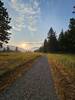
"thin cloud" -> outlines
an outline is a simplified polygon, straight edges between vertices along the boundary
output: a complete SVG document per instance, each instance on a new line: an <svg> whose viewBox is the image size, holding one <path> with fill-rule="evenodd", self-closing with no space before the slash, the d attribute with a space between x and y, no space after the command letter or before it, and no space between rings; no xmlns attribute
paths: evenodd
<svg viewBox="0 0 75 100"><path fill-rule="evenodd" d="M13 24L14 30L19 31L23 30L26 26L26 30L27 29L31 32L36 32L38 27L37 26L38 19L40 15L40 9L39 2L36 0L31 0L27 3L23 4L25 3L20 3L19 0L11 0L11 5L15 12L16 12L16 16L13 16Z"/></svg>

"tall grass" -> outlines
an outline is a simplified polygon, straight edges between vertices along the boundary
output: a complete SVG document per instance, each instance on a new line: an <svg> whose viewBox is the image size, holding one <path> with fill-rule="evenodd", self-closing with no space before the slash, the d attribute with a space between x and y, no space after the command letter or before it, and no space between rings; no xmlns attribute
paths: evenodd
<svg viewBox="0 0 75 100"><path fill-rule="evenodd" d="M60 100L74 100L75 98L75 55L63 54L49 54L48 56L49 62L51 66L51 69L53 76L55 84L56 90L60 98Z"/></svg>
<svg viewBox="0 0 75 100"><path fill-rule="evenodd" d="M0 92L1 92L13 83L17 78L22 76L26 71L30 69L33 62L36 58L40 56L40 54L36 53L28 52L24 53L16 52L13 53L12 52L8 53L0 53Z"/></svg>
<svg viewBox="0 0 75 100"><path fill-rule="evenodd" d="M21 52L17 53L18 52L14 53L10 52L12 53L0 53L0 76L4 74L6 72L10 70L12 70L18 66L29 61L29 60L33 59L40 54L28 52L24 53L19 53Z"/></svg>

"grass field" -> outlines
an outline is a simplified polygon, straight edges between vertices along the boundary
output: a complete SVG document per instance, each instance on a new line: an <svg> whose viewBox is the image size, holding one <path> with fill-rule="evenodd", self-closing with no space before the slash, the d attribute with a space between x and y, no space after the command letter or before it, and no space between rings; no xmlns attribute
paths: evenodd
<svg viewBox="0 0 75 100"><path fill-rule="evenodd" d="M36 58L40 56L40 54L36 53L28 52L24 53L16 52L11 52L9 53L0 53L0 91L1 91L11 84L18 76L23 75L21 74L26 72L25 71L29 69L30 67L31 69L31 65Z"/></svg>
<svg viewBox="0 0 75 100"><path fill-rule="evenodd" d="M33 53L27 52L25 53L0 53L0 76L4 74L6 72L10 70L12 70L20 65L29 61L33 59L39 55L37 53Z"/></svg>
<svg viewBox="0 0 75 100"><path fill-rule="evenodd" d="M49 62L51 66L51 69L55 85L56 91L59 96L60 100L75 100L75 55L63 54L49 54L48 56Z"/></svg>

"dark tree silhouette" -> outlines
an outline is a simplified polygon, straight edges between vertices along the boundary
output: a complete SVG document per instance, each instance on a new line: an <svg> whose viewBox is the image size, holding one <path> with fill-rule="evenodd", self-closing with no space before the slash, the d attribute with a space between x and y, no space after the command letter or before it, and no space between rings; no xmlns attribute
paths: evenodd
<svg viewBox="0 0 75 100"><path fill-rule="evenodd" d="M6 50L4 46L3 51L4 53Z"/></svg>
<svg viewBox="0 0 75 100"><path fill-rule="evenodd" d="M59 49L62 51L64 51L65 47L64 46L65 42L64 37L65 39L63 30L62 28L61 34L60 32L58 40L59 44Z"/></svg>
<svg viewBox="0 0 75 100"><path fill-rule="evenodd" d="M75 6L73 6L74 9L72 13L75 13Z"/></svg>
<svg viewBox="0 0 75 100"><path fill-rule="evenodd" d="M44 46L43 49L44 47L44 52L48 52L48 43L46 38L44 41Z"/></svg>
<svg viewBox="0 0 75 100"><path fill-rule="evenodd" d="M11 29L11 26L9 25L11 18L10 19L7 11L8 10L4 7L4 3L0 0L0 46L1 48L4 43L8 43L8 41L10 38L9 36L11 33L7 31Z"/></svg>
<svg viewBox="0 0 75 100"><path fill-rule="evenodd" d="M18 47L17 48L16 46L15 51L18 52Z"/></svg>
<svg viewBox="0 0 75 100"><path fill-rule="evenodd" d="M11 51L10 50L9 46L7 46L7 52Z"/></svg>
<svg viewBox="0 0 75 100"><path fill-rule="evenodd" d="M54 31L52 27L51 27L48 33L48 51L50 52L54 52L58 51L58 42L56 37L56 33Z"/></svg>
<svg viewBox="0 0 75 100"><path fill-rule="evenodd" d="M63 28L60 34L59 33L59 38L58 38L60 50L61 50L62 47L63 49L63 36L64 38Z"/></svg>
<svg viewBox="0 0 75 100"><path fill-rule="evenodd" d="M68 30L64 32L62 31L60 34L58 39L60 47L60 50L66 52L70 53L74 53L75 51L75 19L73 18L71 18L70 21L69 25L69 29Z"/></svg>
<svg viewBox="0 0 75 100"><path fill-rule="evenodd" d="M69 38L69 48L71 52L75 52L75 18L71 18L70 20L69 29L68 40Z"/></svg>
<svg viewBox="0 0 75 100"><path fill-rule="evenodd" d="M48 39L46 40L45 38L44 45L45 46L40 47L39 51L44 52L58 52L56 51L67 53L75 53L75 18L71 18L69 23L69 27L67 31L63 32L63 29L59 35L58 39L56 38L56 34L53 29L52 26L50 29L48 33ZM74 9L73 13L75 13L75 6L73 7Z"/></svg>

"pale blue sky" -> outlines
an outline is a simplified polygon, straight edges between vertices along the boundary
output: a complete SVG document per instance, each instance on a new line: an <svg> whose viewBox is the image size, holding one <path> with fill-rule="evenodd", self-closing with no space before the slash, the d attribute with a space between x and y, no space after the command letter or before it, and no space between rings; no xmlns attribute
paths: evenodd
<svg viewBox="0 0 75 100"><path fill-rule="evenodd" d="M49 32L50 27L54 27L53 28L57 33L58 35L62 29L62 27L64 31L65 30L68 28L69 20L72 17L74 17L73 13L72 15L73 5L75 5L75 0L3 0L6 8L7 8L10 16L12 18L11 23L12 27L13 27L11 31L12 32L11 39L9 43L9 44L14 45L18 45L20 47L24 47L22 48L26 47L28 48L37 47L40 45L38 44L31 45L31 44L26 45L25 42L30 42L34 43L43 42L43 41L47 36L48 30Z"/></svg>

